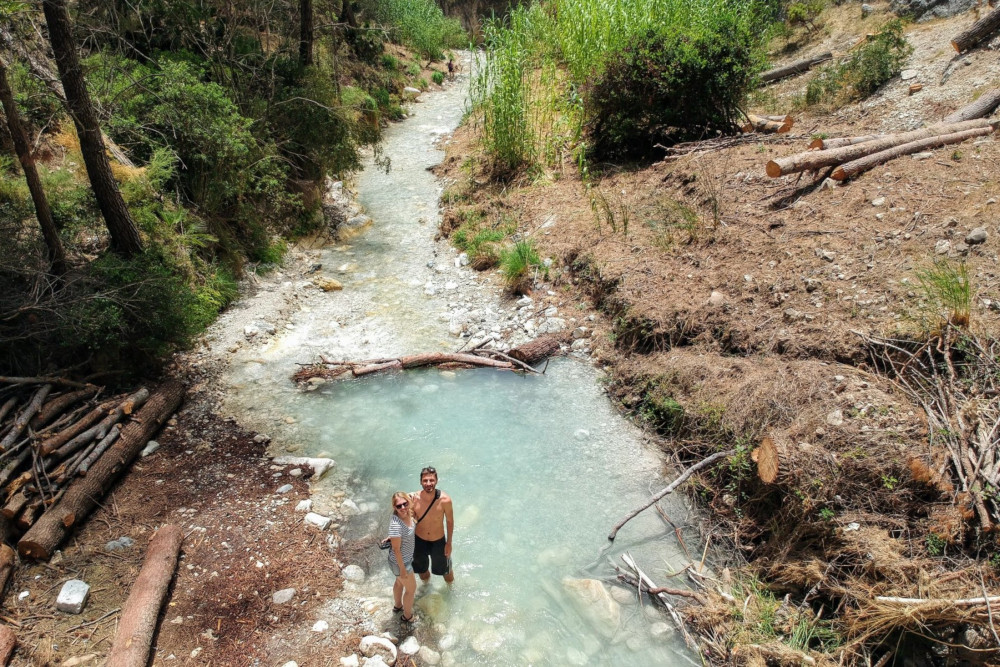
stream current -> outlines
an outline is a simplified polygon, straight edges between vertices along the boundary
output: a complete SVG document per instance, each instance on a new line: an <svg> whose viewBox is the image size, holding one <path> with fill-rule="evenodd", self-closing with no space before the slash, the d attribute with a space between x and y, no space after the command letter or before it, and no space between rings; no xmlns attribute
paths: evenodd
<svg viewBox="0 0 1000 667"><path fill-rule="evenodd" d="M448 333L448 318L464 290L478 291L478 309L490 314L504 310L498 293L467 268L454 267L454 250L433 240L439 219L440 184L428 170L444 157L437 143L460 123L468 82L462 74L442 92L426 93L405 120L386 129L383 147L393 166L388 174L370 165L358 178L359 199L375 224L351 243L322 250L322 267L336 269L345 289L303 306L265 347L235 358L229 370L230 409L258 426L266 426L301 455L333 457L338 467L313 486L315 512L343 507L337 489L345 489L360 511L338 529L346 540L386 533L390 494L397 490L417 491L420 468L433 465L439 472L439 486L453 497L456 525L453 553L456 582L450 587L438 576L417 589L417 639L440 653L442 665L686 665L694 662L661 609L637 599L634 589L614 585L612 564L626 551L661 585L686 562L669 526L651 509L627 524L610 550L602 553L609 530L622 516L664 484L660 454L611 405L591 364L579 360L555 359L539 377L483 369L455 371L423 370L324 384L306 393L290 381L298 362L314 361L320 353L335 359L359 359L458 349L462 342ZM372 548L357 561L368 573L364 582L345 584L345 594L375 602L384 615L391 605L391 576L382 551ZM669 497L660 504L678 525L689 515L680 500ZM391 621L385 629L400 633Z"/></svg>

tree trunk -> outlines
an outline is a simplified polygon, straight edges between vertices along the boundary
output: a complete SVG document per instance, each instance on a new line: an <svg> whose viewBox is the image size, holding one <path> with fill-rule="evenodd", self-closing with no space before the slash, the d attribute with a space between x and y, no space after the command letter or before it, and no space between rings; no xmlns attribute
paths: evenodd
<svg viewBox="0 0 1000 667"><path fill-rule="evenodd" d="M2 625L0 628L0 665L5 666L9 664L17 644L17 637L15 632L9 625Z"/></svg>
<svg viewBox="0 0 1000 667"><path fill-rule="evenodd" d="M508 355L528 365L533 365L555 354L559 349L559 342L554 338L547 336L542 336L509 351Z"/></svg>
<svg viewBox="0 0 1000 667"><path fill-rule="evenodd" d="M1000 8L994 10L976 22L969 28L952 39L951 44L959 54L974 46L1000 28Z"/></svg>
<svg viewBox="0 0 1000 667"><path fill-rule="evenodd" d="M831 175L833 179L841 181L868 170L898 157L919 152L923 150L962 142L970 138L988 135L995 131L991 127L966 130L961 132L937 136L901 145L848 162L836 168Z"/></svg>
<svg viewBox="0 0 1000 667"><path fill-rule="evenodd" d="M119 627L105 667L145 667L156 628L158 617L176 569L183 536L181 528L176 525L166 525L159 529L149 543L145 560L121 613Z"/></svg>
<svg viewBox="0 0 1000 667"><path fill-rule="evenodd" d="M992 113L1000 104L1000 88L995 88L985 92L975 101L961 108L952 114L943 119L942 123L955 123L974 119L983 118Z"/></svg>
<svg viewBox="0 0 1000 667"><path fill-rule="evenodd" d="M837 148L859 144L877 140L884 138L885 135L867 135L855 137L847 137L826 139L818 138L809 144L809 148L823 150Z"/></svg>
<svg viewBox="0 0 1000 667"><path fill-rule="evenodd" d="M43 402L51 390L52 386L47 384L38 390L31 401L21 412L15 420L11 429L0 443L0 452L7 450L9 447L15 443L31 419L41 408Z"/></svg>
<svg viewBox="0 0 1000 667"><path fill-rule="evenodd" d="M771 83L794 75L808 70L815 65L826 61L832 59L833 54L829 52L814 57L794 62L790 64L769 70L761 74L760 78L762 83Z"/></svg>
<svg viewBox="0 0 1000 667"><path fill-rule="evenodd" d="M42 4L52 46L66 97L68 109L78 133L82 155L90 181L111 238L111 246L114 251L127 258L142 252L142 244L139 234L112 174L98 120L89 95L72 31L72 25L64 0L43 0Z"/></svg>
<svg viewBox="0 0 1000 667"><path fill-rule="evenodd" d="M788 133L794 124L794 119L789 115L777 117L759 116L752 114L747 114L747 122L740 129L745 133L755 132L768 133Z"/></svg>
<svg viewBox="0 0 1000 667"><path fill-rule="evenodd" d="M341 20L347 23L350 28L358 28L358 22L352 4L353 0L342 0L341 11Z"/></svg>
<svg viewBox="0 0 1000 667"><path fill-rule="evenodd" d="M59 502L48 510L22 538L17 545L20 556L34 559L47 560L72 527L80 523L96 506L98 501L128 467L150 438L178 407L184 395L184 385L175 381L168 381L162 385L124 428L117 442L95 465L86 477L75 479L70 485Z"/></svg>
<svg viewBox="0 0 1000 667"><path fill-rule="evenodd" d="M66 271L66 263L65 252L53 220L51 211L40 180L31 151L30 143L22 123L6 73L7 69L4 60L0 56L0 101L4 109L12 142L23 171L34 205L36 214L48 252L48 257L51 273L56 276L62 276Z"/></svg>
<svg viewBox="0 0 1000 667"><path fill-rule="evenodd" d="M768 162L766 168L767 175L773 178L801 171L814 170L850 161L897 146L926 138L973 129L996 127L989 120L980 119L953 124L938 124L924 129L898 134L890 135L882 139L840 148L818 151L808 151Z"/></svg>
<svg viewBox="0 0 1000 667"><path fill-rule="evenodd" d="M312 0L300 0L301 27L300 36L300 63L304 66L309 66L313 64L313 52L314 30L313 9Z"/></svg>

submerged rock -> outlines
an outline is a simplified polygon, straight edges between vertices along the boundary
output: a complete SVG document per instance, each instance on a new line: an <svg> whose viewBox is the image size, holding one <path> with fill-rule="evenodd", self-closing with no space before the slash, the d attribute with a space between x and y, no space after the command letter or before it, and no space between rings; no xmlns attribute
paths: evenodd
<svg viewBox="0 0 1000 667"><path fill-rule="evenodd" d="M598 633L608 638L613 637L619 627L621 620L621 611L620 606L612 597L602 582L594 579L577 579L567 578L562 581L569 598L574 604L580 615L590 623Z"/></svg>

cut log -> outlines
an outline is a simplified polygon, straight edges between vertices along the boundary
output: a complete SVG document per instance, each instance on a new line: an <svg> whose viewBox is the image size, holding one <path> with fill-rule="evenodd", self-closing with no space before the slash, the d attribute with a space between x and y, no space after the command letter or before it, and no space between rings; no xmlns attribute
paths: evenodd
<svg viewBox="0 0 1000 667"><path fill-rule="evenodd" d="M985 39L1000 28L1000 8L997 8L988 14L974 23L974 24L951 40L952 45L958 53L962 53Z"/></svg>
<svg viewBox="0 0 1000 667"><path fill-rule="evenodd" d="M773 439L769 436L763 438L761 444L754 452L758 468L758 475L762 481L769 484L774 482L777 479L780 467L779 462L779 454L778 449Z"/></svg>
<svg viewBox="0 0 1000 667"><path fill-rule="evenodd" d="M40 446L40 455L44 457L47 456L75 437L89 428L100 419L105 416L113 403L106 402L101 405L96 407L75 423L66 429L43 441Z"/></svg>
<svg viewBox="0 0 1000 667"><path fill-rule="evenodd" d="M878 140L833 149L818 151L807 151L768 162L766 168L767 175L774 178L801 171L814 170L840 164L901 145L931 137L987 127L994 128L1000 121L983 119L979 119L952 124L938 124L924 129L887 136Z"/></svg>
<svg viewBox="0 0 1000 667"><path fill-rule="evenodd" d="M0 408L0 423L6 417L9 412L13 409L17 402L17 397L10 397Z"/></svg>
<svg viewBox="0 0 1000 667"><path fill-rule="evenodd" d="M923 88L923 84L916 83L918 84L912 84L909 86L908 93L909 95L913 95L918 92L920 92ZM987 114L983 114L984 116Z"/></svg>
<svg viewBox="0 0 1000 667"><path fill-rule="evenodd" d="M526 364L534 365L559 352L559 342L555 338L547 336L542 336L509 351L508 355L513 358Z"/></svg>
<svg viewBox="0 0 1000 667"><path fill-rule="evenodd" d="M15 632L9 625L0 625L0 664L5 667L9 664L17 645L17 637Z"/></svg>
<svg viewBox="0 0 1000 667"><path fill-rule="evenodd" d="M46 384L37 391L31 401L20 413L15 420L11 429L0 443L0 451L4 451L17 441L23 431L27 426L32 417L41 409L42 405L52 388L52 384Z"/></svg>
<svg viewBox="0 0 1000 667"><path fill-rule="evenodd" d="M792 128L794 121L791 116L777 117L770 117L758 116L754 114L748 114L746 123L741 126L741 130L745 133L757 132L764 133L786 133Z"/></svg>
<svg viewBox="0 0 1000 667"><path fill-rule="evenodd" d="M767 84L807 71L816 65L832 59L833 55L830 51L814 57L801 60L779 67L769 70L761 74L760 78L762 83Z"/></svg>
<svg viewBox="0 0 1000 667"><path fill-rule="evenodd" d="M0 512L5 519L12 519L16 517L28 503L29 499L23 489L11 496Z"/></svg>
<svg viewBox="0 0 1000 667"><path fill-rule="evenodd" d="M983 93L974 102L962 107L952 114L943 119L942 123L953 123L987 117L1000 105L1000 88L994 88Z"/></svg>
<svg viewBox="0 0 1000 667"><path fill-rule="evenodd" d="M15 519L15 525L22 531L26 531L30 529L42 514L45 509L44 502L40 499L36 499L27 505Z"/></svg>
<svg viewBox="0 0 1000 667"><path fill-rule="evenodd" d="M876 134L878 135L866 135L854 137L850 137L830 138L826 139L820 138L815 139L809 144L809 148L815 150L825 150L860 144L881 139L887 135Z"/></svg>
<svg viewBox="0 0 1000 667"><path fill-rule="evenodd" d="M176 569L183 536L181 528L175 525L167 525L160 528L150 541L145 560L122 611L117 634L111 648L106 667L145 667L148 663L150 649L155 632L160 611L165 601L171 580Z"/></svg>
<svg viewBox="0 0 1000 667"><path fill-rule="evenodd" d="M48 424L54 419L65 411L68 407L81 400L95 393L96 387L92 388L82 389L64 394L47 402L33 418L30 423L31 427L36 431Z"/></svg>
<svg viewBox="0 0 1000 667"><path fill-rule="evenodd" d="M15 552L10 546L0 543L0 599L2 599L3 593L11 577L15 564Z"/></svg>
<svg viewBox="0 0 1000 667"><path fill-rule="evenodd" d="M97 462L90 470L88 476L74 479L66 489L60 501L48 510L22 538L18 544L18 553L23 557L42 560L48 560L55 549L66 536L70 528L79 523L93 510L99 500L129 466L144 446L181 403L185 390L181 382L169 381L161 385L157 390L123 429L117 442Z"/></svg>
<svg viewBox="0 0 1000 667"><path fill-rule="evenodd" d="M901 156L915 153L929 149L962 142L971 138L991 134L994 130L990 128L978 128L950 134L937 136L901 145L848 162L834 169L831 175L834 180L842 181L867 170Z"/></svg>
<svg viewBox="0 0 1000 667"><path fill-rule="evenodd" d="M103 439L108 433L114 424L121 420L123 416L130 414L147 400L149 393L147 389L143 388L130 396L97 425L89 429L50 454L54 460L60 460L65 458L87 445L90 441Z"/></svg>
<svg viewBox="0 0 1000 667"><path fill-rule="evenodd" d="M86 475L89 469L112 444L118 437L120 433L120 427L117 423L111 430L108 435L97 444L91 453L84 457L76 472L81 475Z"/></svg>

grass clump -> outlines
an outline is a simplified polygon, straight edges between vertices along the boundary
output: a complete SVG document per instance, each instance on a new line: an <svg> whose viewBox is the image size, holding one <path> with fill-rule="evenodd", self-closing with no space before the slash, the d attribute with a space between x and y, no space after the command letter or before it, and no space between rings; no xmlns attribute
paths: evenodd
<svg viewBox="0 0 1000 667"><path fill-rule="evenodd" d="M444 74L439 71L435 71L432 75L432 82L438 85L442 85L444 81Z"/></svg>
<svg viewBox="0 0 1000 667"><path fill-rule="evenodd" d="M513 246L501 250L499 258L501 271L508 289L516 293L525 293L530 286L531 278L530 271L542 264L534 244L531 240L525 239L516 242Z"/></svg>
<svg viewBox="0 0 1000 667"><path fill-rule="evenodd" d="M844 63L830 65L821 69L818 76L807 85L806 100L807 105L862 99L873 94L902 70L903 65L913 50L903 34L903 22L899 19L893 19L886 24Z"/></svg>
<svg viewBox="0 0 1000 667"><path fill-rule="evenodd" d="M458 19L445 17L440 7L432 0L367 0L361 3L364 14L374 21L390 27L390 34L404 44L412 48L427 60L441 60L445 49L462 47L468 41Z"/></svg>
<svg viewBox="0 0 1000 667"><path fill-rule="evenodd" d="M972 286L965 262L955 264L947 260L936 261L930 268L917 272L918 281L925 300L926 321L925 326L930 330L939 330L948 324L962 328L969 328L973 294Z"/></svg>

